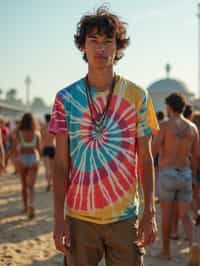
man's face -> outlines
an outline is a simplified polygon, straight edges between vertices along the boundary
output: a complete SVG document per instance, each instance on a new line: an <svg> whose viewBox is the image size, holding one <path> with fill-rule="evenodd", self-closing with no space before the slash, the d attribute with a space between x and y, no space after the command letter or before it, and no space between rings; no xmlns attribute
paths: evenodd
<svg viewBox="0 0 200 266"><path fill-rule="evenodd" d="M94 29L91 33L86 36L85 45L82 49L82 51L86 53L87 60L89 65L96 68L103 68L108 67L113 65L117 50L116 41L116 40L115 36L111 38L106 36L107 35L100 35L98 34L96 29Z"/></svg>

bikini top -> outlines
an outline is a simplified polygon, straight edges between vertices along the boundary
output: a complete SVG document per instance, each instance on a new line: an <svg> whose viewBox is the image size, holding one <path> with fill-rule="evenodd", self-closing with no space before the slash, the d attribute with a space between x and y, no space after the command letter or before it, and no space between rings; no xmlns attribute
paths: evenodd
<svg viewBox="0 0 200 266"><path fill-rule="evenodd" d="M23 136L21 131L20 133L19 131L19 136L20 144L21 148L35 148L37 144L37 135L34 135L33 139L31 139L33 140L28 142L26 141L25 141Z"/></svg>

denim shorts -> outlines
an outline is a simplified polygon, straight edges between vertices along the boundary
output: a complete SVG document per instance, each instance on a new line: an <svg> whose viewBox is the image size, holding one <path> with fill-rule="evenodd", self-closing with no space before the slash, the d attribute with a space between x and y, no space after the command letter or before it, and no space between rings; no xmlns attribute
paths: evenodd
<svg viewBox="0 0 200 266"><path fill-rule="evenodd" d="M39 160L38 156L35 154L20 154L17 159L18 161L22 162L25 167L30 167L36 164L38 164Z"/></svg>
<svg viewBox="0 0 200 266"><path fill-rule="evenodd" d="M160 200L174 201L183 202L191 202L192 200L192 172L190 168L183 168L167 167L159 170L157 185L158 187L158 195Z"/></svg>

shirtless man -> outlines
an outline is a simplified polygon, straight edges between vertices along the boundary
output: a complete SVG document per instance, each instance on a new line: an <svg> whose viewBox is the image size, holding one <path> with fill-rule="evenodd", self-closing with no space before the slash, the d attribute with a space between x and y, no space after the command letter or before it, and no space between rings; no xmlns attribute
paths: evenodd
<svg viewBox="0 0 200 266"><path fill-rule="evenodd" d="M175 203L173 209L173 218L171 227L171 231L170 238L174 240L178 240L179 238L177 231L178 232L179 217L178 216L178 208L177 203ZM191 121L192 121L193 115L193 106L189 104L186 104L184 108L183 115L185 118L190 120ZM186 229L185 235L187 235L188 222L189 220L187 216L188 215L185 215L182 220L184 229ZM194 190L193 192L193 201L191 204L191 208L194 212L195 213L194 195ZM185 240L188 240L186 237Z"/></svg>
<svg viewBox="0 0 200 266"><path fill-rule="evenodd" d="M54 164L55 148L54 143L54 139L53 135L49 133L48 129L48 125L51 118L50 114L45 114L44 119L45 117L45 124L41 129L42 144L43 148L42 154L44 158L45 169L45 173L47 181L47 189L46 187L47 192L50 191L52 184L53 172Z"/></svg>
<svg viewBox="0 0 200 266"><path fill-rule="evenodd" d="M153 155L159 154L159 165L158 188L161 210L162 222L161 220L162 228L162 238L163 244L161 256L166 259L170 259L170 243L171 221L173 206L176 201L178 208L179 217L182 221L186 216L188 217L187 230L186 227L187 237L191 244L192 240L192 222L187 214L189 210L192 199L192 181L191 158L197 158L197 150L199 138L198 131L195 125L189 120L184 118L182 114L185 104L185 99L179 94L173 93L166 98L167 112L169 119L168 121L164 121L160 126L160 130L154 139L153 146Z"/></svg>

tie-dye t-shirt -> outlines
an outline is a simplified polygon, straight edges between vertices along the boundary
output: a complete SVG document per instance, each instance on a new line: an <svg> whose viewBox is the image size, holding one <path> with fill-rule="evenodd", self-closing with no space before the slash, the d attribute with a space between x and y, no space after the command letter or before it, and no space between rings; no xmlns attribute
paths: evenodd
<svg viewBox="0 0 200 266"><path fill-rule="evenodd" d="M137 138L150 134L158 128L157 122L153 108L152 102L147 92L120 76L115 85L112 97L106 117L104 121L104 129L102 134L96 134L88 105L85 80L82 79L67 87L59 91L56 96L49 128L50 132L54 134L61 133L69 135L70 157L69 185L66 200L67 211L67 215L74 218L100 224L104 224L127 219L138 214L137 179ZM102 113L106 105L108 92L100 92L91 87L91 93L97 110Z"/></svg>

